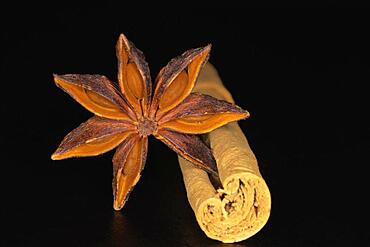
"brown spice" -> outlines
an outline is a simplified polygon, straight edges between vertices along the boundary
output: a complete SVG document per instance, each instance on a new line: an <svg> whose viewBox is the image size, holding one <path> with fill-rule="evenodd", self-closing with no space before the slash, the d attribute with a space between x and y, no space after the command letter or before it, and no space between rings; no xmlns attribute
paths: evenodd
<svg viewBox="0 0 370 247"><path fill-rule="evenodd" d="M104 76L98 75L54 75L55 84L66 92L87 109L96 115L68 134L53 155L51 159L58 160L72 157L91 156L98 155L117 147L113 160L113 173L114 209L119 210L124 206L129 194L138 181L145 163L148 143L147 136L153 135L183 157L209 173L217 174L217 168L211 150L199 137L192 134L204 134L232 121L243 119L249 116L248 112L230 103L197 93L191 93L201 69L208 59L211 46L188 50L181 55L171 60L160 72L156 80L156 87L152 96L152 84L149 69L142 52L135 47L122 33L116 45L116 53L118 60L118 90L114 83Z"/></svg>

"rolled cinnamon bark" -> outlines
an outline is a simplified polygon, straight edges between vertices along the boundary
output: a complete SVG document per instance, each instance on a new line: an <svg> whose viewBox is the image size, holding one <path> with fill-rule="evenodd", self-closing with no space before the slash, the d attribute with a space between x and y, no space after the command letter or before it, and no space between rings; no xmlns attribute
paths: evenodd
<svg viewBox="0 0 370 247"><path fill-rule="evenodd" d="M210 181L207 173L193 165L179 156L179 161L187 193L188 200L195 214L198 224L208 237L227 243L242 241L256 234L266 223L270 215L271 203L271 198L269 190L259 171L257 161L255 156L250 148L247 140L237 123L231 123L213 131L206 136L208 140L214 156L216 160L222 188L215 188ZM208 63L204 67L200 75L196 86L194 90L195 91L234 103L232 96L223 85L221 80L216 70L212 65Z"/></svg>

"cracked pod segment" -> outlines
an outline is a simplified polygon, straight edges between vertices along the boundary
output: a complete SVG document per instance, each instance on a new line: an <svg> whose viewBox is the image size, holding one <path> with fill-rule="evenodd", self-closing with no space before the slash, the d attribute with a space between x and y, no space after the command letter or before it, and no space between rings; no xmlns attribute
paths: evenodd
<svg viewBox="0 0 370 247"><path fill-rule="evenodd" d="M206 133L230 122L249 117L248 112L233 104L204 95L191 92L195 86L199 73L209 57L211 46L188 50L181 55L173 59L162 69L157 77L154 91L152 94L152 83L148 65L142 52L135 47L122 33L116 45L116 54L118 61L118 85L102 75L86 74L76 74L54 75L55 84L84 107L95 115L66 136L52 156L53 160L59 160L72 157L92 156L101 154L116 148L113 160L113 180L112 184L114 200L113 207L117 210L122 209L130 193L139 180L145 164L148 147L148 136L152 135L163 142L182 157L206 172L217 175L217 167L210 148L196 135Z"/></svg>

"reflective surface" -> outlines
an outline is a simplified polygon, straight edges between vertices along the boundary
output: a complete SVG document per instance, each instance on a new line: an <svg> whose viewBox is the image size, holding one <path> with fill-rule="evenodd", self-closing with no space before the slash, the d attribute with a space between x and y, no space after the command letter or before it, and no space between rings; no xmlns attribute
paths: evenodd
<svg viewBox="0 0 370 247"><path fill-rule="evenodd" d="M272 193L272 214L267 224L256 236L232 246L343 246L368 245L367 220L368 205L364 188L368 188L368 155L370 150L368 114L368 91L364 87L370 80L369 65L369 38L364 36L360 21L347 22L318 20L314 24L311 18L292 16L287 22L263 12L249 19L250 14L230 11L202 11L185 15L170 14L150 15L144 20L136 20L134 12L121 19L122 13L114 13L116 7L103 7L96 10L55 10L20 18L20 24L9 25L2 34L6 43L2 58L2 92L1 111L3 127L0 140L1 145L2 193L1 221L3 228L1 235L1 246L231 246L208 239L200 229L187 200L180 170L174 153L154 139L150 139L148 160L143 175L122 212L113 212L111 184L112 174L111 153L97 157L52 161L49 157L64 135L92 115L56 88L52 80L52 73L101 73L114 80L116 72L116 62L114 58L114 44L120 32L125 32L146 54L154 76L169 59L187 49L211 42L213 46L211 60L219 70L224 81L238 104L251 112L251 118L240 123L259 161L259 167Z"/></svg>

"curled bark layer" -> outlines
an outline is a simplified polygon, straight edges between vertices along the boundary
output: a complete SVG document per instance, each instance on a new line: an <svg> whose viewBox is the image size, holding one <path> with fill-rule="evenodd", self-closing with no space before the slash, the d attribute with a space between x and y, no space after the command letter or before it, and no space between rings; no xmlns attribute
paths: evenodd
<svg viewBox="0 0 370 247"><path fill-rule="evenodd" d="M206 136L211 148L217 164L222 188L215 188L210 181L207 173L193 165L179 156L179 161L183 176L189 202L196 216L196 218L201 228L208 237L227 243L242 241L256 234L266 223L270 215L271 203L271 198L269 190L266 183L260 174L256 158L251 149L246 138L237 123L230 123L211 132ZM214 97L234 103L231 95L223 85L217 72L212 65L206 64L201 73L197 84L194 91L210 95Z"/></svg>

